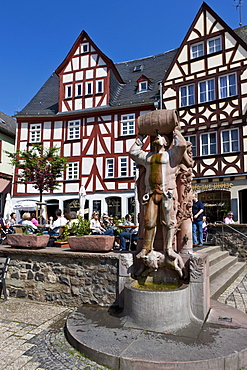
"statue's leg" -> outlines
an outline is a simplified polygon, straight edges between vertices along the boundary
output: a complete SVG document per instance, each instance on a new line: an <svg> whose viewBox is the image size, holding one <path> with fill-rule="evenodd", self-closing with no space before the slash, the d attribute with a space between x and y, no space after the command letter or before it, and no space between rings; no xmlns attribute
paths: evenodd
<svg viewBox="0 0 247 370"><path fill-rule="evenodd" d="M163 196L162 203L162 210L161 214L162 220L162 228L164 243L163 247L168 256L175 259L175 263L177 266L176 271L177 269L182 277L182 270L184 267L184 263L180 255L175 252L172 247L176 224L176 204L174 199L172 198L168 198L165 196Z"/></svg>
<svg viewBox="0 0 247 370"><path fill-rule="evenodd" d="M156 232L157 221L158 211L158 206L155 202L154 200L154 196L151 196L146 207L146 210L144 218L144 244L142 249L140 253L138 253L137 258L140 258L145 256L149 251L153 249L153 245Z"/></svg>

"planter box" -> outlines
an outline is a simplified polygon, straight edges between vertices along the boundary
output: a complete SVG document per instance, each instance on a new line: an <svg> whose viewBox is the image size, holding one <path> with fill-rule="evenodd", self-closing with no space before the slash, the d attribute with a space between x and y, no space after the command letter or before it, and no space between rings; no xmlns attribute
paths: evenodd
<svg viewBox="0 0 247 370"><path fill-rule="evenodd" d="M115 238L114 236L104 235L87 235L83 236L72 236L68 237L68 242L71 249L76 250L95 252L104 252L109 251L114 248L113 247Z"/></svg>
<svg viewBox="0 0 247 370"><path fill-rule="evenodd" d="M8 234L7 237L7 242L11 247L20 248L24 248L35 249L44 248L46 247L50 237L49 235L39 235L31 234L33 235L17 234Z"/></svg>

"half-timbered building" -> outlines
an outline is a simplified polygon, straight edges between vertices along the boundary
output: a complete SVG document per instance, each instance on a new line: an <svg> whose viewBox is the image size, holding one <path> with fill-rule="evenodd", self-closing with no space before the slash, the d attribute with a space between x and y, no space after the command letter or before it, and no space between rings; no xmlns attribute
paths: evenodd
<svg viewBox="0 0 247 370"><path fill-rule="evenodd" d="M246 120L247 98L247 44L247 26L234 31L212 10L204 2L179 48L155 56L119 63L115 63L100 50L85 31L81 33L62 63L23 110L17 114L18 125L17 148L22 150L27 149L35 143L42 143L45 147L54 146L61 148L61 155L68 159L68 166L60 183L60 189L43 195L51 215L56 208L69 209L79 209L79 193L82 186L86 191L86 210L121 216L133 211L135 164L128 156L129 149L134 141L137 130L137 120L139 116L157 108L179 109L182 131L185 137L192 142L195 159L194 177L194 188L206 204L208 212L213 218L220 217L225 208L232 208L236 216L243 222L246 218L240 205L247 199L247 137ZM14 188L14 198L39 199L32 185L16 184Z"/></svg>
<svg viewBox="0 0 247 370"><path fill-rule="evenodd" d="M235 218L247 223L247 215L244 208L247 198L247 132L246 128L247 106L247 49L246 45L247 35L247 27L243 27L234 31L210 8L204 3L199 11L168 70L164 80L164 93L163 98L164 106L168 109L178 107L183 134L193 145L193 152L195 161L194 174L194 190L199 193L199 198L204 201L207 208L207 214L211 221L220 220L229 209L233 210Z"/></svg>

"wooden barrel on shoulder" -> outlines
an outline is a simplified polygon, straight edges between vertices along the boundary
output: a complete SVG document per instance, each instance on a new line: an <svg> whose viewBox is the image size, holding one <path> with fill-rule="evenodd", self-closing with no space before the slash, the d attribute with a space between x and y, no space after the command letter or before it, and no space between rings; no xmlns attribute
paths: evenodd
<svg viewBox="0 0 247 370"><path fill-rule="evenodd" d="M176 126L179 126L179 118L177 110L156 110L143 115L138 118L138 130L139 134L144 135L156 136L158 131L159 134L167 134L173 131Z"/></svg>

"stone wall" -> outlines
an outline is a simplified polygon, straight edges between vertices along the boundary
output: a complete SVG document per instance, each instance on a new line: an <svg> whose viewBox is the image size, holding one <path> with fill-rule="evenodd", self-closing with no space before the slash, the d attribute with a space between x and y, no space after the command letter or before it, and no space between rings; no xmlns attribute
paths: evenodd
<svg viewBox="0 0 247 370"><path fill-rule="evenodd" d="M65 305L79 306L83 304L94 304L102 306L109 306L113 304L117 304L118 298L118 285L119 255L115 253L88 253L65 251L61 249L55 248L40 250L34 250L12 249L8 247L0 247L0 255L8 255L11 259L6 281L10 296L14 297L25 298L43 302L44 301L54 302Z"/></svg>
<svg viewBox="0 0 247 370"><path fill-rule="evenodd" d="M227 226L228 225L218 224L209 226L209 238L212 244L221 246L223 250L229 250L230 255L237 256L240 261L247 261L247 224L234 224Z"/></svg>

